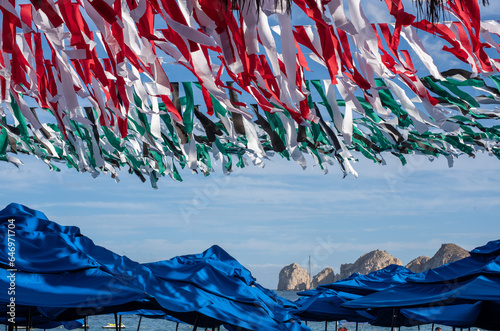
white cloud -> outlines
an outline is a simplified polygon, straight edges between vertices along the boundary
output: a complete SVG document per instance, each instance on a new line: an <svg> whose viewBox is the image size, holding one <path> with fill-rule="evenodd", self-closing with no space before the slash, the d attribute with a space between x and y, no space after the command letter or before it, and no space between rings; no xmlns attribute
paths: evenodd
<svg viewBox="0 0 500 331"><path fill-rule="evenodd" d="M64 208L62 207L83 208L101 209L134 210L146 210L150 209L155 205L148 203L126 202L115 201L115 202L89 201L82 201L80 202L76 201L71 202L55 202L39 204L34 205L33 208L48 208L57 207Z"/></svg>

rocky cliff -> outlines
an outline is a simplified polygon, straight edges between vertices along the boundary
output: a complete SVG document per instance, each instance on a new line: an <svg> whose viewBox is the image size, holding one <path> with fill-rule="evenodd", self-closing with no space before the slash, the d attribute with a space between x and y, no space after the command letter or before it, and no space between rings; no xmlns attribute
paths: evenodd
<svg viewBox="0 0 500 331"><path fill-rule="evenodd" d="M406 265L406 268L416 273L418 273L422 272L426 270L426 266L428 262L431 258L427 256L419 256Z"/></svg>
<svg viewBox="0 0 500 331"><path fill-rule="evenodd" d="M365 274L382 269L391 264L402 265L401 261L385 251L376 250L365 254L353 263L346 264L342 264L340 268L340 274L335 274L332 268L325 268L311 280L310 276L307 270L294 263L282 269L279 276L278 290L304 290L316 287L323 284L330 283L343 279L349 276L353 273ZM420 272L462 259L470 255L468 252L462 248L454 244L443 244L433 257L421 256L416 258L406 265L406 267L416 273Z"/></svg>
<svg viewBox="0 0 500 331"><path fill-rule="evenodd" d="M309 289L311 282L311 278L307 270L303 268L297 263L293 263L281 269L279 276L278 291L283 290L291 290L300 291Z"/></svg>
<svg viewBox="0 0 500 331"><path fill-rule="evenodd" d="M342 264L340 268L340 280L348 277L354 273L365 274L382 269L392 264L402 265L401 261L385 251L377 250L362 255L358 260L353 263L346 264Z"/></svg>
<svg viewBox="0 0 500 331"><path fill-rule="evenodd" d="M328 267L327 267L313 277L312 284L312 288L316 288L317 286L325 284L332 283L338 280L338 275L335 274L332 268Z"/></svg>
<svg viewBox="0 0 500 331"><path fill-rule="evenodd" d="M469 252L459 246L451 243L442 244L442 245L432 258L424 256L419 257L410 262L406 267L414 272L420 272L424 271L441 266L445 264L457 261L466 257L470 256ZM418 259L421 259L418 265Z"/></svg>

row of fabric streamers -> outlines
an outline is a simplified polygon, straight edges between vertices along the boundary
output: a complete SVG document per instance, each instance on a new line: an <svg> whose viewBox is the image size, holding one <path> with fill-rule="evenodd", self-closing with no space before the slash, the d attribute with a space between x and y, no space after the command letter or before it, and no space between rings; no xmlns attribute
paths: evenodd
<svg viewBox="0 0 500 331"><path fill-rule="evenodd" d="M143 0L139 1L62 1L15 5L14 0L0 3L3 17L0 69L1 126L0 139L0 159L17 165L22 162L13 155L18 153L36 156L56 171L58 163L95 176L102 172L117 178L119 168L127 168L144 182L148 177L154 188L160 176L181 180L180 167L207 175L214 171L215 162L220 161L224 174L249 164L263 166L265 159L277 154L307 168L307 155L326 172L328 164L338 163L343 174L358 176L351 163L361 156L383 164L385 154L393 154L405 164L407 154L442 155L452 164L454 158L462 154L473 156L482 150L500 158L498 126L494 125L500 114L494 106L500 99L500 60L491 57L493 52L500 53L500 45L494 40L500 36L500 22L481 21L477 1L448 1L444 8L459 21L433 24L407 13L399 0L386 0L388 12L397 20L394 24L370 24L358 0L348 0L350 19L345 15L342 1L333 0L320 6L313 0L294 0L296 10L303 10L314 24L292 26L288 13L272 4L238 11L221 9L212 1ZM444 44L442 51L464 65L440 71L416 32L427 34ZM169 80L161 53L195 77L196 82L173 83ZM325 80L309 80L305 77L312 66L306 55L329 76ZM420 59L422 70L431 74L419 78L414 58ZM196 101L193 84L200 90L202 102ZM240 102L238 95L249 97L255 102ZM279 26L269 26L270 18L278 20ZM155 20L164 22L164 28L155 28ZM222 82L223 74L230 78L231 82Z"/></svg>

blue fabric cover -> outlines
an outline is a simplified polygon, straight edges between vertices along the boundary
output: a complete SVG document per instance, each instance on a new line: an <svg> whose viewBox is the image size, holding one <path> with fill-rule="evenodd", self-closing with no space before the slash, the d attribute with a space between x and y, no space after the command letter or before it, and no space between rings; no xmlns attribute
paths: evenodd
<svg viewBox="0 0 500 331"><path fill-rule="evenodd" d="M94 284L105 284L109 287L116 286L130 288L130 292L142 293L142 298L146 299L152 297L165 309L174 312L195 311L201 307L212 303L167 282L158 280L149 269L136 262L96 245L88 238L82 235L78 228L62 226L50 221L41 213L18 204L12 203L0 212L0 232L6 234L9 227L9 219L15 219L16 260L15 265L18 270L17 275L21 280L25 279L23 272L38 273L38 278L46 277L45 285L50 289L50 284L55 284L54 292L58 287L57 300L48 298L43 305L47 307L74 307L74 304L59 304L67 300L71 302L72 298L62 299L74 295L71 289L71 283L65 288L64 278L71 282L74 277L81 277L81 293L95 293L98 288ZM113 306L136 300L136 296L131 295L128 301L125 296L113 295L103 306ZM7 253L8 241L7 236L2 236L0 243L0 264L8 265L8 258ZM95 277L98 273L102 278L94 277L92 282L85 282L85 275L89 273ZM58 275L59 284L53 283L50 273ZM97 269L102 272L94 271L85 271L89 269ZM44 283L43 279L38 279L38 283Z"/></svg>
<svg viewBox="0 0 500 331"><path fill-rule="evenodd" d="M408 283L393 287L383 291L377 292L343 304L344 307L354 309L386 308L420 306L444 301L449 299L464 285L471 281L469 280L461 282L452 282L445 284L420 284Z"/></svg>
<svg viewBox="0 0 500 331"><path fill-rule="evenodd" d="M346 298L341 295L337 292L333 290L325 288L318 288L315 290L311 290L304 293L311 295L302 295L295 303L300 307L297 309L292 311L303 320L314 321L333 321L346 320L352 322L366 322L373 316L363 316L357 313L356 311L341 307L340 305L346 302ZM358 295L349 294L350 298L362 297ZM316 292L313 295L312 292Z"/></svg>
<svg viewBox="0 0 500 331"><path fill-rule="evenodd" d="M49 329L58 327L62 325L67 329L70 330L83 326L83 319L67 322L53 321L42 315L35 308L31 307L20 306L16 306L16 313L15 324L18 326L27 326L28 322L26 317L31 316L31 326L40 329ZM7 307L4 305L0 305L0 324L8 324Z"/></svg>
<svg viewBox="0 0 500 331"><path fill-rule="evenodd" d="M395 267L387 268L379 273L373 273L366 276L355 274L345 280L321 286L367 296L340 303L340 308L348 308L357 313L364 316L370 315L374 316L368 323L384 326L409 326L424 323L435 323L464 328L473 326L498 329L500 325L497 317L500 306L500 258L498 254L500 250L500 241L493 241L472 251L470 257L418 274L403 272L399 275ZM313 291L306 291L305 295L304 302L313 297ZM332 310L336 309L339 301L337 297L335 303L332 298ZM393 321L393 308L397 311L397 318Z"/></svg>
<svg viewBox="0 0 500 331"><path fill-rule="evenodd" d="M407 318L425 323L432 323L463 328L473 327L475 324L482 307L482 301L473 303L450 305L438 305L430 307L411 308L401 309L400 313Z"/></svg>
<svg viewBox="0 0 500 331"><path fill-rule="evenodd" d="M340 291L362 295L365 295L383 290L406 282L407 277L414 275L414 273L405 267L393 264L386 267L386 268L370 273L366 275L354 274L347 278L333 283L322 285L320 287L332 289Z"/></svg>
<svg viewBox="0 0 500 331"><path fill-rule="evenodd" d="M15 239L16 257L15 263L16 291L16 302L19 307L23 305L35 306L50 313L50 318L59 319L58 313L77 317L74 313L86 307L94 307L97 312L105 307L113 307L114 311L121 311L121 306L139 300L149 300L154 297L157 306L170 312L192 312L212 303L202 297L167 282L158 280L149 269L123 256L118 255L102 247L96 245L89 239L81 234L77 227L64 227L50 221L41 213L18 204L11 204L0 212L0 273L2 288L8 288L9 263L8 248L8 231L12 226L10 220L14 220ZM6 290L1 292L0 301L6 303L10 298ZM73 314L67 311L73 309Z"/></svg>
<svg viewBox="0 0 500 331"><path fill-rule="evenodd" d="M168 260L144 264L154 273L156 277L176 284L204 296L214 304L198 310L203 314L212 318L222 320L231 325L247 329L286 330L293 324L294 328L309 329L303 325L283 306L295 306L290 302L280 298L272 291L262 288L248 270L221 248L217 246L213 246L201 254L181 256Z"/></svg>
<svg viewBox="0 0 500 331"><path fill-rule="evenodd" d="M149 312L149 316L161 317L207 327L214 327L223 324L249 330L310 330L282 306L295 306L291 302L280 298L272 291L262 288L248 270L217 245L200 254L177 257L171 260L143 265L96 245L88 238L82 235L78 228L61 226L48 220L42 213L17 204L11 204L0 212L0 266L0 286L8 289L8 244L7 235L11 218L15 220L16 260L16 303L19 307L28 306L37 307L38 312L55 320L73 320L89 313L136 312ZM7 290L0 294L0 304L8 302Z"/></svg>
<svg viewBox="0 0 500 331"><path fill-rule="evenodd" d="M98 269L87 269L81 271L62 274L49 274L18 272L15 273L15 301L17 305L53 307L65 307L70 308L77 307L81 308L108 305L116 305L146 297L145 293L137 289L130 287ZM9 278L10 272L5 269L0 269L0 285L3 290L9 288ZM0 292L0 302L7 303L10 299L7 290Z"/></svg>
<svg viewBox="0 0 500 331"><path fill-rule="evenodd" d="M481 275L471 281L466 285L460 288L460 290L453 294L454 298L467 300L498 301L500 302L500 275Z"/></svg>
<svg viewBox="0 0 500 331"><path fill-rule="evenodd" d="M495 240L489 242L485 245L475 248L469 253L474 256L475 255L490 255L494 257L500 255L500 240Z"/></svg>
<svg viewBox="0 0 500 331"><path fill-rule="evenodd" d="M472 326L489 329L500 329L498 314L500 307L500 275L486 274L460 281L451 281L447 283L409 283L363 297L346 303L341 306L353 309L366 309L370 311L382 311L386 308L399 307L405 317L428 323L435 323L463 328L467 328Z"/></svg>
<svg viewBox="0 0 500 331"><path fill-rule="evenodd" d="M304 291L299 293L302 297L295 302L300 306L298 310L292 310L296 315L305 320L320 321L348 320L354 322L363 322L374 321L376 316L368 312L356 311L342 307L341 305L351 300L360 298L364 295L376 292L404 283L406 278L414 273L404 267L396 265L391 265L383 269L364 276L356 273L343 280L333 283L322 285L313 290Z"/></svg>

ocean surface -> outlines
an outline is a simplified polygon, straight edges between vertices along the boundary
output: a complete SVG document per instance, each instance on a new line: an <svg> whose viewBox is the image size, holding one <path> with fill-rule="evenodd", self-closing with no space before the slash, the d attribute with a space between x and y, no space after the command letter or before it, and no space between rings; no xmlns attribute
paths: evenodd
<svg viewBox="0 0 500 331"><path fill-rule="evenodd" d="M140 326L138 324L139 320L139 316L133 315L122 315L122 322L125 326L124 331L176 331L176 323L166 320L142 318ZM106 329L101 327L111 323L115 324L114 315L101 315L97 316L89 316L88 321L89 326L88 331L113 331L116 329ZM390 328L376 327L361 322L358 326L358 331L391 331ZM277 291L278 295L294 302L298 297L297 292L291 291ZM314 331L321 331L325 330L325 322L308 322L307 325ZM344 326L350 331L355 331L356 327L355 323L351 323L344 321L340 321L337 326ZM178 331L187 331L193 329L192 325L179 324ZM432 331L432 325L421 325L419 331ZM418 331L418 327L402 327L399 331ZM335 322L329 322L326 330L335 331ZM443 331L453 331L452 327L441 326ZM53 330L65 330L62 326ZM204 328L198 328L198 331L204 331ZM84 329L77 329L74 331L81 331ZM478 329L471 329L471 331L478 331ZM220 330L226 330L222 326ZM469 331L468 329L463 329L462 331ZM454 331L461 331L459 328ZM257 330L260 331L267 331L265 330Z"/></svg>

